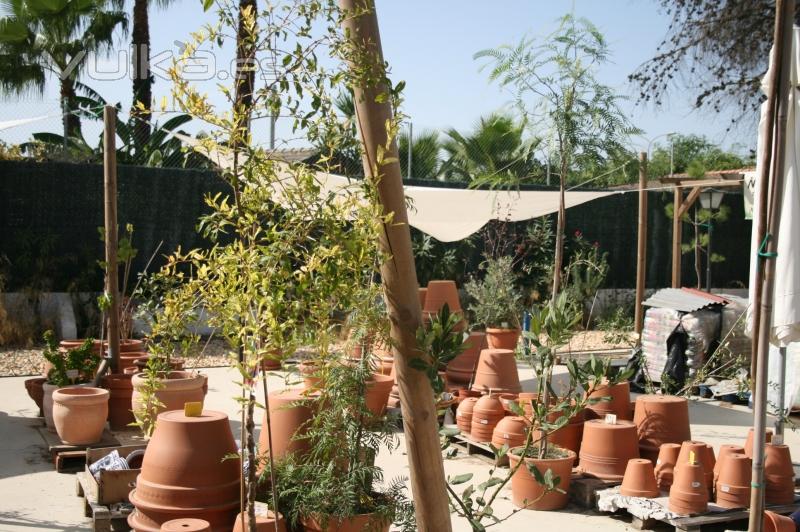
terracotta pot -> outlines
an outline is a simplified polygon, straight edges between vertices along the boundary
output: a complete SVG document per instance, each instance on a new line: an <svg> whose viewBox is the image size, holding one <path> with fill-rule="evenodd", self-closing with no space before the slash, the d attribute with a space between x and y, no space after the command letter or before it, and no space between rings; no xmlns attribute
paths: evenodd
<svg viewBox="0 0 800 532"><path fill-rule="evenodd" d="M609 398L588 406L588 409L593 412L598 419L603 419L606 414L615 414L618 420L631 420L630 387L629 382L625 381L612 386L604 385L600 385L589 395L589 399Z"/></svg>
<svg viewBox="0 0 800 532"><path fill-rule="evenodd" d="M607 480L622 481L629 459L639 458L638 439L635 425L629 421L619 421L615 424L608 424L601 420L590 420L585 422L580 454L580 469L587 475Z"/></svg>
<svg viewBox="0 0 800 532"><path fill-rule="evenodd" d="M86 387L69 387L55 390L53 394L53 419L59 438L67 445L85 445L95 443L101 440L108 415L109 391L100 388Z"/></svg>
<svg viewBox="0 0 800 532"><path fill-rule="evenodd" d="M521 329L515 328L506 329L504 328L492 328L486 327L486 340L489 348L502 349L516 350L521 334Z"/></svg>
<svg viewBox="0 0 800 532"><path fill-rule="evenodd" d="M149 354L145 352L140 352L136 352L124 353L120 353L118 369L117 368L118 373L124 373L126 369L131 368L137 368L135 362L140 359L144 359L145 360L149 358Z"/></svg>
<svg viewBox="0 0 800 532"><path fill-rule="evenodd" d="M526 419L520 416L506 416L499 421L493 430L492 443L495 447L501 447L506 444L509 449L521 446L524 444L529 425Z"/></svg>
<svg viewBox="0 0 800 532"><path fill-rule="evenodd" d="M374 416L381 416L386 412L387 404L394 382L393 376L378 374L373 374L371 378L367 383L366 390L366 406Z"/></svg>
<svg viewBox="0 0 800 532"><path fill-rule="evenodd" d="M456 412L456 423L459 430L464 434L469 435L471 430L471 423L475 405L479 399L475 397L468 397L460 402Z"/></svg>
<svg viewBox="0 0 800 532"><path fill-rule="evenodd" d="M239 458L229 458L238 453L227 417L224 413L205 410L198 417L187 417L180 409L159 414L156 426L146 451L140 474L136 481L136 487L129 495L130 501L137 508L128 516L128 524L137 531L156 532L164 522L174 519L192 517L208 521L213 532L230 532L239 509L240 473L241 464Z"/></svg>
<svg viewBox="0 0 800 532"><path fill-rule="evenodd" d="M183 410L185 403L190 402L200 402L204 400L205 393L203 389L206 384L206 378L201 374L185 371L172 371L167 374L167 378L161 380L161 387L153 393L163 406L151 408L158 414L166 411L177 410ZM146 384L146 379L142 373L132 375L132 410L136 411L145 407L142 391Z"/></svg>
<svg viewBox="0 0 800 532"><path fill-rule="evenodd" d="M456 398L458 404L459 404L468 398L480 398L483 394L477 391L465 388L460 388L455 390L454 394Z"/></svg>
<svg viewBox="0 0 800 532"><path fill-rule="evenodd" d="M428 284L423 307L423 313L429 316L432 314L437 314L446 302L451 312L461 312L462 308L460 302L457 287L455 281L443 280L431 280Z"/></svg>
<svg viewBox="0 0 800 532"><path fill-rule="evenodd" d="M766 485L765 490L765 499L767 504L791 504L794 500L794 472L789 447L786 445L779 445L770 443L765 446L764 476Z"/></svg>
<svg viewBox="0 0 800 532"><path fill-rule="evenodd" d="M381 523L378 517L373 514L363 514L345 519L338 519L331 516L323 527L323 519L316 517L305 517L300 520L306 532L360 532L364 531L377 532L388 532L391 524L390 522Z"/></svg>
<svg viewBox="0 0 800 532"><path fill-rule="evenodd" d="M796 525L794 521L791 517L784 516L771 511L765 510L764 515L763 527L762 528L763 532L796 532Z"/></svg>
<svg viewBox="0 0 800 532"><path fill-rule="evenodd" d="M266 506L261 503L256 503L256 528L257 532L275 532L275 513L266 509ZM237 517L233 528L233 532L249 532L249 518L247 513L244 514L244 519L243 521L241 512ZM277 519L278 521L277 528L279 532L286 532L286 523L283 515L279 513ZM264 508L260 508L262 505Z"/></svg>
<svg viewBox="0 0 800 532"><path fill-rule="evenodd" d="M146 352L144 341L139 339L126 339L119 342L120 353Z"/></svg>
<svg viewBox="0 0 800 532"><path fill-rule="evenodd" d="M323 385L323 379L320 374L320 366L316 363L312 361L305 361L298 364L298 370L303 380L304 388L307 390L319 390Z"/></svg>
<svg viewBox="0 0 800 532"><path fill-rule="evenodd" d="M499 393L519 393L521 389L514 351L505 349L496 349L488 348L481 351L472 389L480 391L487 392L492 389Z"/></svg>
<svg viewBox="0 0 800 532"><path fill-rule="evenodd" d="M136 421L132 411L132 397L133 393L132 374L112 374L105 376L102 380L102 387L109 390L110 396L109 401L108 420L112 430L123 430L131 428L130 424Z"/></svg>
<svg viewBox="0 0 800 532"><path fill-rule="evenodd" d="M425 307L426 298L427 294L427 288L418 288L418 295L421 308Z"/></svg>
<svg viewBox="0 0 800 532"><path fill-rule="evenodd" d="M43 386L47 379L44 377L33 377L25 380L24 384L29 397L33 400L38 408L40 417L44 415L43 410L43 403L44 393Z"/></svg>
<svg viewBox="0 0 800 532"><path fill-rule="evenodd" d="M572 469L572 465L575 459L574 451L564 450L566 456L559 458L543 459L525 458L525 463L516 470L511 478L512 502L516 507L536 510L555 510L563 508L567 505L570 480ZM527 467L528 464L535 466L544 475L548 469L553 471L554 477L558 477L560 481L557 485L560 491L552 491L544 495L545 488L537 482ZM515 468L521 459L512 451L508 453L511 469ZM521 451L521 447L516 449Z"/></svg>
<svg viewBox="0 0 800 532"><path fill-rule="evenodd" d="M532 416L533 412L534 405L538 404L538 394L529 392L520 392L518 395L518 400L520 404L523 409L525 416L529 418Z"/></svg>
<svg viewBox="0 0 800 532"><path fill-rule="evenodd" d="M729 454L744 454L744 450L743 446L732 444L724 444L720 446L719 453L718 457L715 464L713 472L714 474L714 481L715 487L719 476L720 468L725 458Z"/></svg>
<svg viewBox="0 0 800 532"><path fill-rule="evenodd" d="M692 515L707 512L708 496L708 490L705 480L705 473L700 463L685 463L674 469L674 480L669 493L669 510L675 513L685 515Z"/></svg>
<svg viewBox="0 0 800 532"><path fill-rule="evenodd" d="M473 380L481 350L486 347L486 335L482 332L471 332L464 345L464 349L461 353L448 363L446 369L448 380L457 385L469 385Z"/></svg>
<svg viewBox="0 0 800 532"><path fill-rule="evenodd" d="M42 386L43 392L42 407L45 424L48 430L52 432L56 432L55 425L53 419L53 393L61 387L45 382ZM87 387L89 384L80 384L78 385L66 386L69 387Z"/></svg>
<svg viewBox="0 0 800 532"><path fill-rule="evenodd" d="M563 448L571 450L576 454L576 464L577 466L584 430L584 420L580 418L580 414L570 420L570 422L549 435L549 441Z"/></svg>
<svg viewBox="0 0 800 532"><path fill-rule="evenodd" d="M262 453L267 453L272 448L274 453L273 457L278 460L290 453L305 454L309 448L309 442L305 437L308 427L313 415L313 398L306 394L301 388L276 390L269 393L269 419L271 427L272 441L271 447L268 440L269 433L267 429L267 416L263 416L258 446Z"/></svg>
<svg viewBox="0 0 800 532"><path fill-rule="evenodd" d="M212 530L210 524L206 520L191 518L182 518L168 521L162 524L160 528L160 532L211 532Z"/></svg>
<svg viewBox="0 0 800 532"><path fill-rule="evenodd" d="M82 346L86 339L66 339L59 342L59 349L69 350L78 348ZM98 340L93 340L92 345L92 352L98 355L100 355L102 351L102 347L103 343Z"/></svg>
<svg viewBox="0 0 800 532"><path fill-rule="evenodd" d="M648 459L629 459L624 475L620 490L620 494L632 497L653 498L659 496L659 490L656 482L653 463Z"/></svg>
<svg viewBox="0 0 800 532"><path fill-rule="evenodd" d="M709 454L708 446L703 442L689 440L682 443L677 462L674 469L676 470L689 463L690 453L693 452L697 462L701 464L705 476L704 483L709 490L713 492L713 471L714 467L713 452Z"/></svg>
<svg viewBox="0 0 800 532"><path fill-rule="evenodd" d="M750 428L748 433L744 447L744 451L745 455L752 459L752 452L754 440L753 435L753 428ZM766 429L765 436L765 443L770 443L772 439L773 433L772 429Z"/></svg>
<svg viewBox="0 0 800 532"><path fill-rule="evenodd" d="M505 411L499 399L491 393L480 398L474 405L471 422L470 437L477 442L490 442L492 439L494 428L505 416Z"/></svg>
<svg viewBox="0 0 800 532"><path fill-rule="evenodd" d="M716 482L716 503L720 506L728 508L748 507L750 504L752 461L742 453L727 452L720 455L719 477Z"/></svg>
<svg viewBox="0 0 800 532"><path fill-rule="evenodd" d="M170 368L176 371L180 371L184 369L185 361L183 358L176 357L172 357L169 362ZM133 363L135 367L139 369L139 371L144 371L146 368L151 355L147 354L149 355L135 359Z"/></svg>
<svg viewBox="0 0 800 532"><path fill-rule="evenodd" d="M679 456L681 445L674 443L666 443L661 445L655 467L655 472L657 484L660 490L668 491L673 482L674 468Z"/></svg>
<svg viewBox="0 0 800 532"><path fill-rule="evenodd" d="M691 439L691 434L689 421L688 400L681 397L654 394L639 396L636 401L633 420L636 425L639 438L640 453L643 458L650 459L654 464L658 457L660 446L664 443L680 443Z"/></svg>
<svg viewBox="0 0 800 532"><path fill-rule="evenodd" d="M514 393L499 393L498 397L507 415L515 414L512 409L511 403L518 403L518 394Z"/></svg>

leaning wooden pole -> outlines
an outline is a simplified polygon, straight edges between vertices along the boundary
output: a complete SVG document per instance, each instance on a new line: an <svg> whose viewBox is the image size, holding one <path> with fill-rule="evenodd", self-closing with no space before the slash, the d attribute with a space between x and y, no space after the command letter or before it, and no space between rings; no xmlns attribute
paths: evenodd
<svg viewBox="0 0 800 532"><path fill-rule="evenodd" d="M117 256L118 246L117 213L117 172L115 139L116 133L116 109L112 106L106 105L103 112L104 123L103 151L104 165L104 201L106 281L106 294L110 300L110 306L108 310L108 341L111 373L117 373L119 366L119 344L120 340L119 321L118 264Z"/></svg>
<svg viewBox="0 0 800 532"><path fill-rule="evenodd" d="M437 417L431 384L423 372L411 368L409 361L421 355L417 348L415 333L422 322L414 260L396 141L390 138L386 128L392 117L391 101L388 96L377 16L373 0L339 0L339 5L345 13L343 28L350 43L357 51L354 55L371 63L371 73L364 74L365 65L354 65L352 69L355 78L354 97L359 131L363 145L363 164L366 177L375 181L378 199L385 215L392 215L391 221L384 224L380 245L389 258L381 267L384 295L391 324L395 366L404 420L405 438L418 531L447 532L451 530L450 513L438 433ZM378 165L378 153L385 148L385 163Z"/></svg>
<svg viewBox="0 0 800 532"><path fill-rule="evenodd" d="M682 240L682 221L680 215L683 197L683 192L680 183L676 183L674 188L672 250L672 257L671 284L672 288L681 288L681 264L682 252L681 248Z"/></svg>
<svg viewBox="0 0 800 532"><path fill-rule="evenodd" d="M640 335L643 328L644 310L642 306L642 302L644 297L646 274L646 262L648 215L647 210L648 206L647 187L647 152L640 152L639 157L639 194L638 217L637 256L637 268L635 306L635 332Z"/></svg>
<svg viewBox="0 0 800 532"><path fill-rule="evenodd" d="M777 0L776 5L776 15L774 37L774 59L770 76L777 85L769 87L777 89L773 95L776 101L772 108L776 110L771 146L772 158L767 183L758 183L763 194L759 198L760 215L767 213L766 233L757 235L763 240L757 262L757 279L761 279L761 290L758 301L753 303L757 306L758 331L756 339L757 374L754 407L754 436L749 527L749 532L761 532L763 524L764 497L765 493L764 455L765 445L763 435L766 429L767 385L767 373L775 275L775 261L781 211L787 134L786 130L790 103L789 94L793 89L790 84L791 68L792 30L795 0ZM761 172L762 176L766 173L762 165Z"/></svg>

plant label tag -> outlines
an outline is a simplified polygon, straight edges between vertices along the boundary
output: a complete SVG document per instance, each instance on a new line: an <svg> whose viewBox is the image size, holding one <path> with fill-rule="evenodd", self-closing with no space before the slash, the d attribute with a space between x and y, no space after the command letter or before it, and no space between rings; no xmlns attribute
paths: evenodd
<svg viewBox="0 0 800 532"><path fill-rule="evenodd" d="M720 489L721 489L722 492L729 493L730 491L730 486L726 485L722 485Z"/></svg>
<svg viewBox="0 0 800 532"><path fill-rule="evenodd" d="M616 414L606 414L604 420L605 424L609 424L613 425L617 424L617 418Z"/></svg>
<svg viewBox="0 0 800 532"><path fill-rule="evenodd" d="M184 405L184 415L187 417L198 417L202 415L203 403L201 402L186 402Z"/></svg>
<svg viewBox="0 0 800 532"><path fill-rule="evenodd" d="M701 483L697 481L693 481L691 484L693 488L699 488L701 485Z"/></svg>
<svg viewBox="0 0 800 532"><path fill-rule="evenodd" d="M66 371L66 375L70 380L74 380L78 378L80 372L76 369L70 369Z"/></svg>
<svg viewBox="0 0 800 532"><path fill-rule="evenodd" d="M487 425L489 420L487 419L482 419L478 421L480 422L478 423L482 424Z"/></svg>
<svg viewBox="0 0 800 532"><path fill-rule="evenodd" d="M661 464L661 460L659 459L657 459L656 464L657 465Z"/></svg>

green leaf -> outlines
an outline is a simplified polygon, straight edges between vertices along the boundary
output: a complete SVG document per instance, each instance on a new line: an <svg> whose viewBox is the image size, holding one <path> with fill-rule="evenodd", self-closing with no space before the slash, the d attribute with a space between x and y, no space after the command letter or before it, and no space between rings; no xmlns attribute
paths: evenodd
<svg viewBox="0 0 800 532"><path fill-rule="evenodd" d="M458 475L449 479L449 484L456 485L461 484L467 482L473 478L473 474L471 473L464 474Z"/></svg>
<svg viewBox="0 0 800 532"><path fill-rule="evenodd" d="M204 12L206 12L213 6L214 0L202 0L202 3Z"/></svg>

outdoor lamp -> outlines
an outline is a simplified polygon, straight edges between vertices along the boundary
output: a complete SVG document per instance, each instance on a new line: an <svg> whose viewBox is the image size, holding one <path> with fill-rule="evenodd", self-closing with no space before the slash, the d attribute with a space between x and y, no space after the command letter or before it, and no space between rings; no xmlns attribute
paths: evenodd
<svg viewBox="0 0 800 532"><path fill-rule="evenodd" d="M714 210L718 209L721 203L723 197L726 192L719 190L713 189L707 189L702 192L701 193L699 198L702 208L707 209Z"/></svg>

